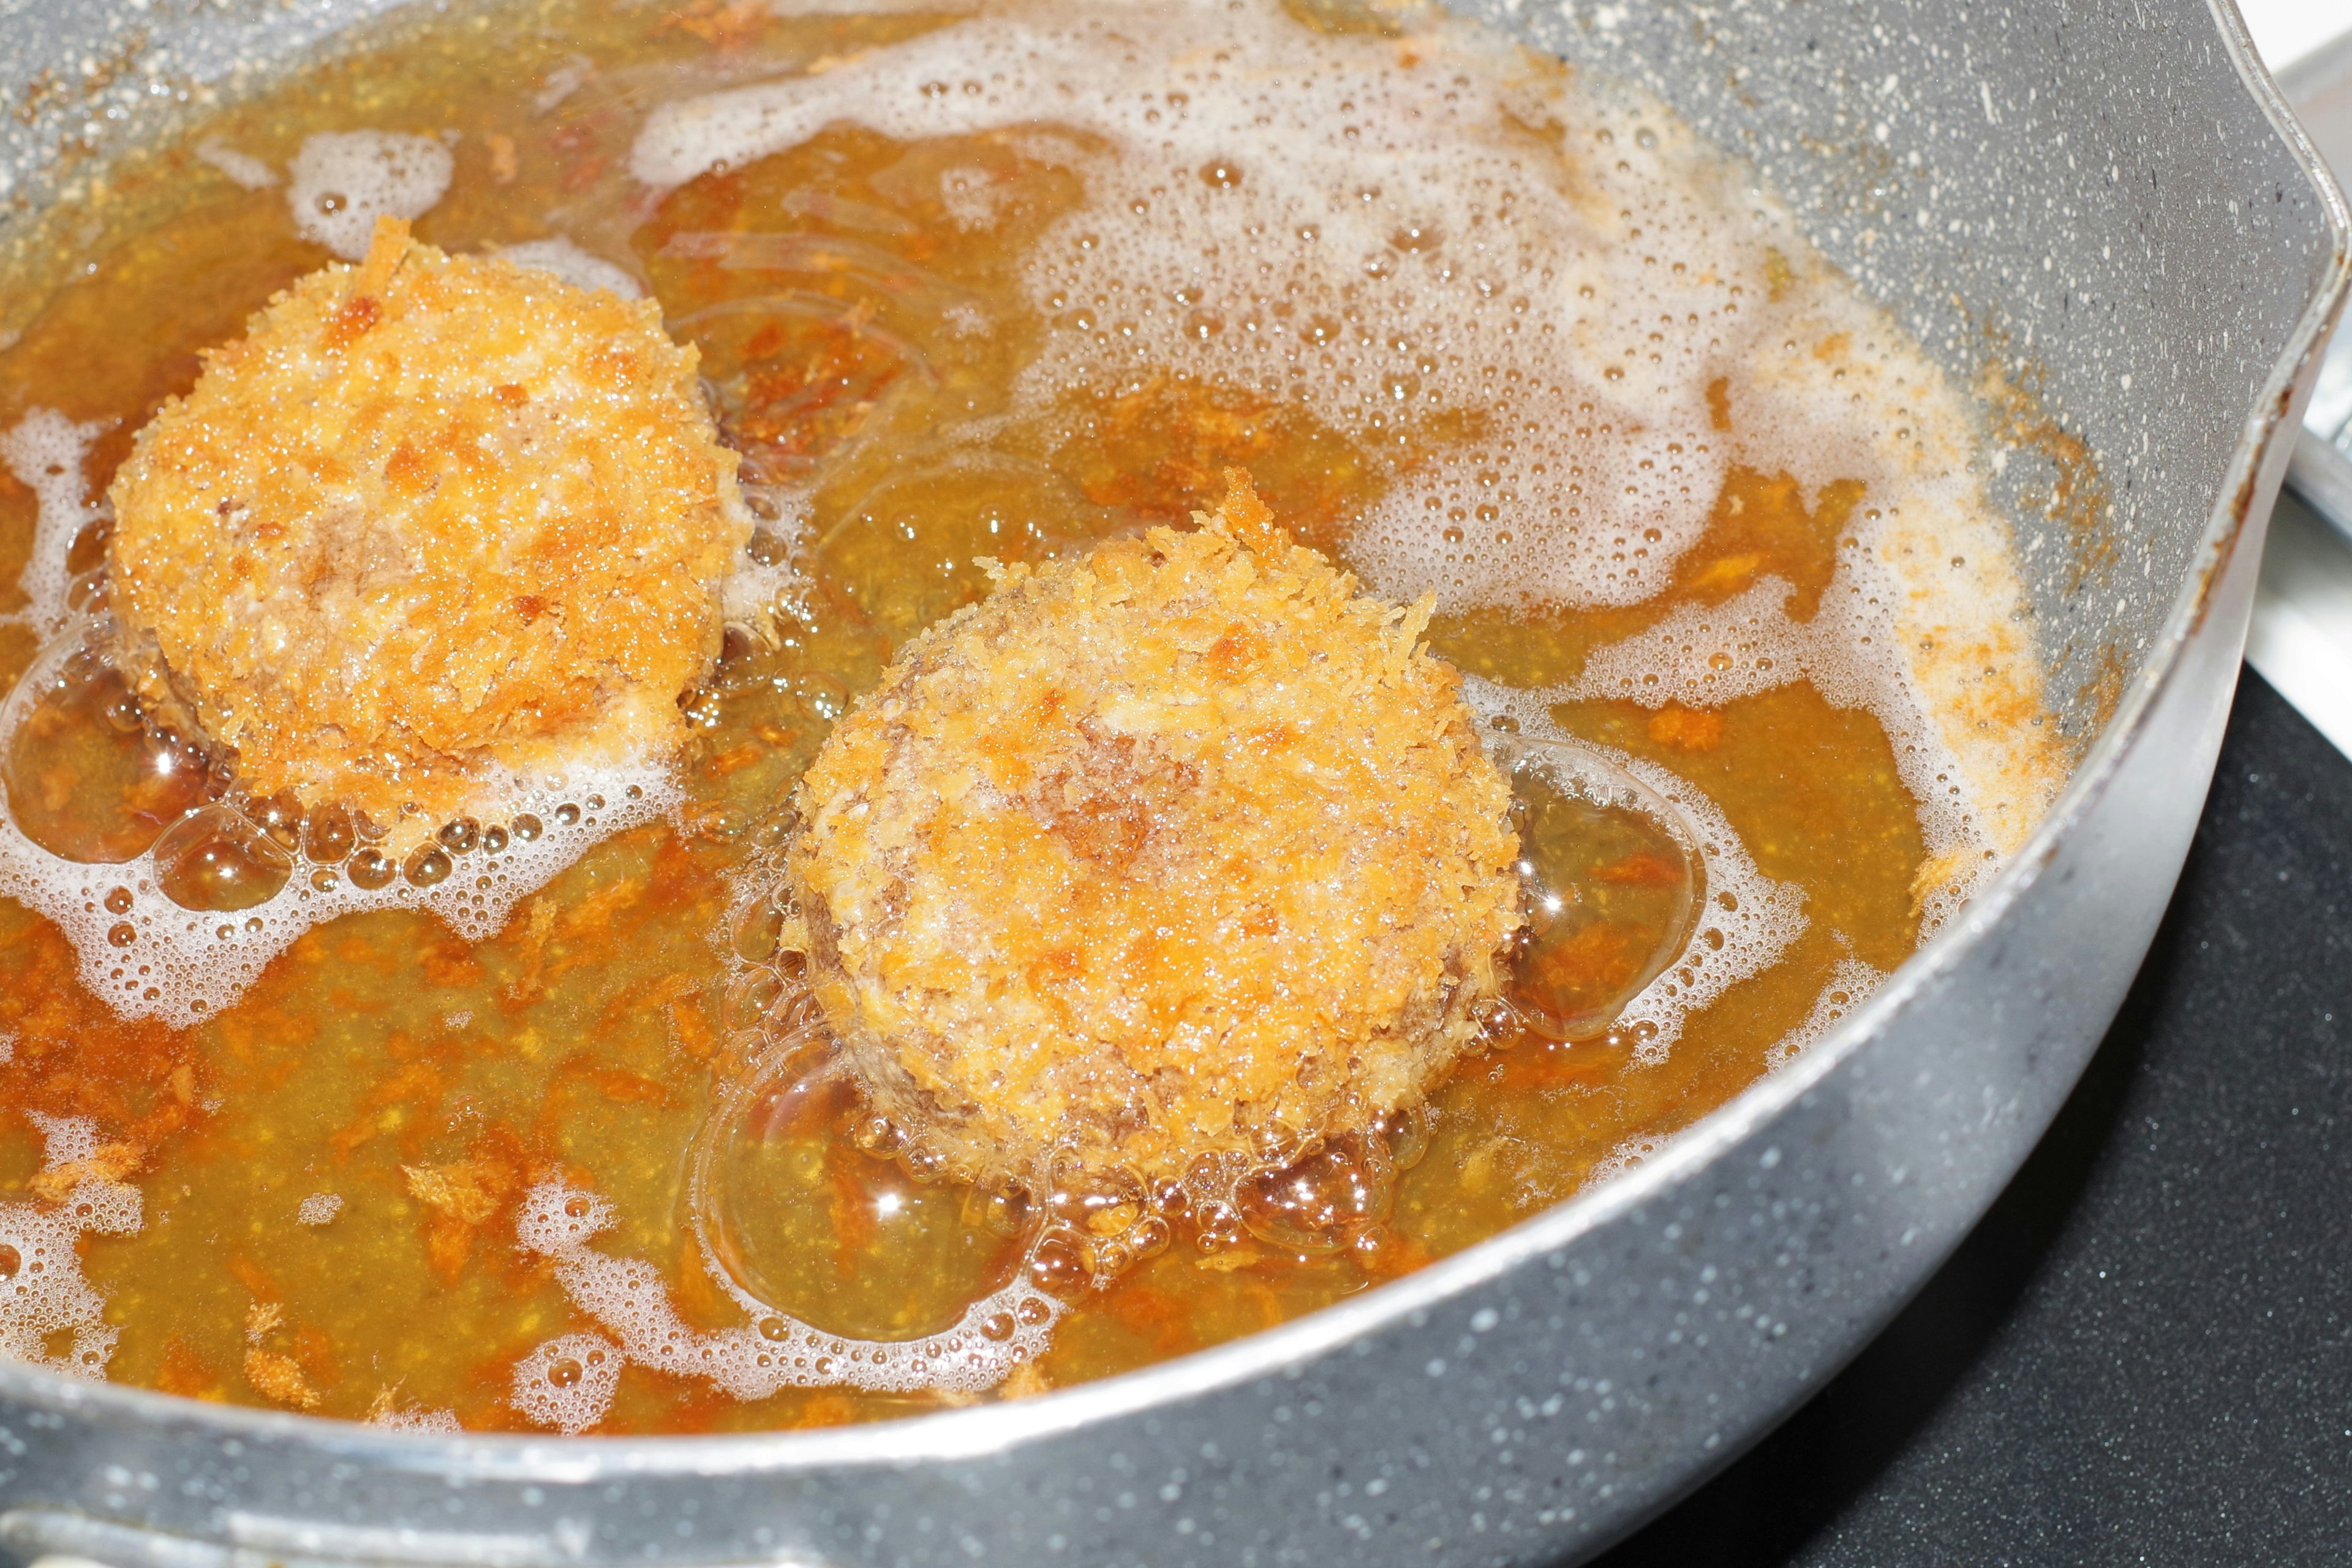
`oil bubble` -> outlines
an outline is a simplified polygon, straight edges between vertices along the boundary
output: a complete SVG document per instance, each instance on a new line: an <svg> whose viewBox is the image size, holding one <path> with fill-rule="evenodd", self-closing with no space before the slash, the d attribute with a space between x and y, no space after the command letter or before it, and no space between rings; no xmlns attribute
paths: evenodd
<svg viewBox="0 0 2352 1568"><path fill-rule="evenodd" d="M341 862L352 853L359 840L351 812L339 805L326 805L311 813L304 827L303 847L305 855L315 863L331 865Z"/></svg>
<svg viewBox="0 0 2352 1568"><path fill-rule="evenodd" d="M428 845L413 851L402 867L402 873L411 884L420 888L430 887L447 879L455 868L448 854L437 846Z"/></svg>
<svg viewBox="0 0 2352 1568"><path fill-rule="evenodd" d="M1703 900L1704 864L1694 835L1678 809L1623 770L1580 748L1522 738L1496 744L1514 790L1514 815L1521 842L1520 874L1527 924L1510 994L1515 1015L1532 1035L1558 1042L1586 1041L1604 1035L1632 1000L1671 964L1689 942Z"/></svg>
<svg viewBox="0 0 2352 1568"><path fill-rule="evenodd" d="M1010 1283L1019 1274L1027 1236L1004 1236L968 1222L962 1189L916 1169L923 1152L897 1145L897 1158L868 1158L846 1134L868 1121L851 1078L829 1051L799 1042L762 1063L724 1100L698 1136L689 1186L693 1219L723 1279L780 1318L786 1316L835 1335L892 1344L947 1332L958 1327L971 1305Z"/></svg>
<svg viewBox="0 0 2352 1568"><path fill-rule="evenodd" d="M731 931L734 952L738 957L749 963L765 963L773 955L784 924L785 911L773 899L761 899L753 901L736 917Z"/></svg>
<svg viewBox="0 0 2352 1568"><path fill-rule="evenodd" d="M1372 1131L1387 1141L1391 1163L1399 1172L1410 1171L1428 1153L1436 1121L1434 1109L1424 1103L1401 1109L1377 1121Z"/></svg>
<svg viewBox="0 0 2352 1568"><path fill-rule="evenodd" d="M1028 1278L1037 1289L1054 1296L1068 1297L1086 1286L1091 1275L1087 1256L1087 1239L1066 1229L1046 1232L1033 1251L1027 1264Z"/></svg>
<svg viewBox="0 0 2352 1568"><path fill-rule="evenodd" d="M265 799L247 803L245 807L247 816L278 846L289 853L299 847L302 842L305 813L299 800L287 791Z"/></svg>
<svg viewBox="0 0 2352 1568"><path fill-rule="evenodd" d="M188 910L231 911L251 909L270 900L287 882L292 872L292 857L240 813L222 803L191 811L155 842L156 886L173 902Z"/></svg>
<svg viewBox="0 0 2352 1568"><path fill-rule="evenodd" d="M210 775L200 752L139 725L125 732L107 716L139 710L120 676L95 652L84 648L27 673L16 701L31 699L16 720L0 768L9 815L23 836L56 857L83 864L118 864L134 859L151 847L172 824L203 801Z"/></svg>
<svg viewBox="0 0 2352 1568"><path fill-rule="evenodd" d="M353 885L361 889L373 891L387 886L398 876L399 868L391 858L375 848L366 847L352 854L346 868Z"/></svg>
<svg viewBox="0 0 2352 1568"><path fill-rule="evenodd" d="M1394 1199L1394 1172L1384 1139L1342 1135L1319 1142L1285 1166L1252 1174L1235 1186L1234 1203L1242 1223L1260 1240L1288 1250L1310 1254L1336 1252L1389 1216Z"/></svg>

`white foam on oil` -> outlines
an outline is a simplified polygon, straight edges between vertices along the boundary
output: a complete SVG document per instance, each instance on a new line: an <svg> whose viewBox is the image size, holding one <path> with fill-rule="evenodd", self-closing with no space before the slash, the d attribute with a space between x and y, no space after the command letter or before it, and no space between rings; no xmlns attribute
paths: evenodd
<svg viewBox="0 0 2352 1568"><path fill-rule="evenodd" d="M1584 1188L1589 1190L1626 1173L1661 1152L1671 1142L1671 1135L1638 1135L1622 1142L1594 1164L1586 1177Z"/></svg>
<svg viewBox="0 0 2352 1568"><path fill-rule="evenodd" d="M632 172L656 189L793 145L838 121L908 138L1013 127L1044 119L1107 139L1117 152L1085 161L1090 201L1038 237L1029 292L1054 329L1023 384L1033 405L1073 385L1111 386L1170 369L1303 402L1323 419L1387 449L1434 416L1481 410L1475 437L1411 454L1350 549L1379 591L1402 600L1433 590L1444 609L1481 603L1627 604L1656 592L1705 521L1724 467L1706 391L1767 330L1766 253L1788 227L1659 108L1622 91L1567 90L1565 77L1451 28L1437 41L1328 35L1302 26L1272 4L1119 6L1043 4L955 25L817 73L720 92L656 109L633 147ZM953 212L983 221L990 195L979 184L941 193Z"/></svg>
<svg viewBox="0 0 2352 1568"><path fill-rule="evenodd" d="M727 624L744 627L764 640L779 611L803 598L810 584L801 569L809 541L812 494L804 488L781 484L745 482L741 489L753 518L753 531L737 552L720 586L720 608Z"/></svg>
<svg viewBox="0 0 2352 1568"><path fill-rule="evenodd" d="M1887 977L1882 970L1850 956L1838 963L1803 1022L1768 1048L1766 1072L1779 1071L1826 1036L1836 1024L1862 1005ZM1622 1141L1597 1162L1586 1177L1586 1191L1622 1175L1654 1158L1671 1143L1675 1134L1639 1134Z"/></svg>
<svg viewBox="0 0 2352 1568"><path fill-rule="evenodd" d="M1633 1038L1636 1061L1664 1060L1688 1018L1708 1007L1737 983L1771 967L1809 924L1801 890L1764 877L1718 807L1694 785L1662 766L1568 736L1549 717L1551 698L1465 676L1464 700L1488 722L1498 752L1572 773L1578 754L1590 755L1629 775L1668 805L1680 819L1667 825L1674 837L1697 850L1703 903L1682 952L1625 1005L1613 1029ZM1561 754L1558 762L1547 764L1547 749Z"/></svg>
<svg viewBox="0 0 2352 1568"><path fill-rule="evenodd" d="M307 1195L297 1208L297 1223L309 1226L322 1226L333 1222L344 1205L344 1200L340 1194L325 1192Z"/></svg>
<svg viewBox="0 0 2352 1568"><path fill-rule="evenodd" d="M575 1333L555 1337L534 1348L516 1363L511 1375L509 1399L514 1408L534 1424L573 1436L596 1425L608 1411L628 1358L621 1347L599 1334Z"/></svg>
<svg viewBox="0 0 2352 1568"><path fill-rule="evenodd" d="M1864 1003L1888 976L1882 971L1860 960L1849 956L1837 963L1805 1020L1767 1049L1767 1070L1778 1070L1819 1042L1834 1026Z"/></svg>
<svg viewBox="0 0 2352 1568"><path fill-rule="evenodd" d="M465 1428L454 1410L412 1404L406 1406L390 1407L370 1415L363 1424L388 1429L452 1436L463 1435Z"/></svg>
<svg viewBox="0 0 2352 1568"><path fill-rule="evenodd" d="M196 157L247 190L257 191L269 188L278 184L278 175L269 165L258 159L232 148L216 139L206 139L197 142L194 149Z"/></svg>
<svg viewBox="0 0 2352 1568"><path fill-rule="evenodd" d="M573 95L594 76L596 69L593 60L585 55L574 55L550 71L531 100L534 113L543 115L551 112Z"/></svg>
<svg viewBox="0 0 2352 1568"><path fill-rule="evenodd" d="M1790 620L1785 605L1793 589L1783 579L1767 576L1743 593L1714 605L1685 605L1643 632L1593 650L1577 680L1553 689L1554 700L1625 699L1653 709L1673 702L1693 707L1715 707L1822 673L1834 675L1842 650L1830 649L1828 660L1820 658L1813 631Z"/></svg>
<svg viewBox="0 0 2352 1568"><path fill-rule="evenodd" d="M124 863L69 861L33 842L10 817L0 817L0 892L52 921L76 949L82 983L124 1018L154 1017L176 1027L192 1026L231 1004L258 977L264 966L310 929L346 914L400 908L430 911L466 941L483 941L502 928L517 902L538 889L599 840L664 816L679 798L676 784L659 765L641 763L596 770L569 781L520 789L500 803L489 824L509 828L507 845L451 856L452 870L441 880L421 887L401 874L381 887L364 888L345 868L308 865L294 852L284 885L263 903L230 913L186 909L164 893L157 845ZM0 707L0 754L5 751L79 640L68 637L37 662ZM526 838L513 830L528 817L540 826L537 837ZM227 814L234 808L217 804L201 809Z"/></svg>
<svg viewBox="0 0 2352 1568"><path fill-rule="evenodd" d="M644 298L645 289L636 278L615 263L585 250L569 238L561 236L493 248L493 254L517 265L546 272L582 289L604 289L627 301Z"/></svg>
<svg viewBox="0 0 2352 1568"><path fill-rule="evenodd" d="M379 216L415 220L432 209L447 191L455 170L450 147L436 137L370 130L315 133L304 141L291 167L287 200L298 233L352 262L365 257Z"/></svg>
<svg viewBox="0 0 2352 1568"><path fill-rule="evenodd" d="M589 1245L617 1219L610 1199L556 1179L528 1192L516 1225L521 1250L548 1259L574 1309L611 1336L575 1332L537 1346L515 1369L511 1397L517 1409L537 1423L565 1432L583 1431L604 1416L625 1363L708 1383L732 1398L755 1401L788 1388L851 1388L877 1393L977 1393L994 1386L1045 1349L1062 1306L1026 1283L1025 1275L971 1304L954 1325L937 1334L908 1342L866 1341L832 1333L776 1310L742 1289L704 1246L704 1270L754 1321L712 1331L692 1328L677 1313L660 1268L642 1260L612 1256Z"/></svg>
<svg viewBox="0 0 2352 1568"><path fill-rule="evenodd" d="M103 1300L90 1288L81 1271L79 1243L85 1235L131 1235L142 1227L142 1200L137 1188L98 1173L80 1173L56 1202L35 1201L0 1205L0 1357L94 1381L103 1379L120 1331L105 1321ZM63 1177L78 1163L92 1161L101 1149L95 1124L85 1119L34 1115L30 1118L46 1138L43 1173ZM69 1336L69 1343L53 1353L52 1343L60 1335Z"/></svg>
<svg viewBox="0 0 2352 1568"><path fill-rule="evenodd" d="M2036 817L2055 781L2037 757L2036 740L1970 726L1923 704L1917 669L1906 652L1922 639L1906 625L1905 607L1916 602L1879 557L1879 528L1868 523L1840 549L1836 572L1811 621L1798 622L1788 614L1790 585L1771 576L1717 605L1683 605L1643 632L1593 650L1575 681L1531 694L1544 705L1565 700L1625 700L1654 710L1670 703L1708 709L1803 679L1834 706L1868 710L1888 737L1898 775L1915 802L1925 847L1942 876L1922 901L1922 937L1933 934L1995 872ZM1964 759L1955 739L1977 753Z"/></svg>
<svg viewBox="0 0 2352 1568"><path fill-rule="evenodd" d="M34 538L18 582L26 605L0 618L0 624L25 625L45 637L59 632L68 618L71 584L68 563L71 546L84 529L110 515L104 506L89 499L83 465L90 444L106 426L103 421L75 423L51 408L35 408L0 437L0 459L35 495L37 511Z"/></svg>

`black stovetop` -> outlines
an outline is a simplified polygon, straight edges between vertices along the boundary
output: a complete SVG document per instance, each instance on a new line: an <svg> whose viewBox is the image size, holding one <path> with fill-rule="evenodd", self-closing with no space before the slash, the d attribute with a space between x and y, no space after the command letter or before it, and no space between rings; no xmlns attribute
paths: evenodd
<svg viewBox="0 0 2352 1568"><path fill-rule="evenodd" d="M2052 1131L1988 1216L1904 1313L1817 1397L1724 1473L1605 1558L1601 1568L1888 1568L1900 1564L2268 1564L2352 1563L2352 764L2250 670L2244 672L2215 783L2175 899L2123 1011Z"/></svg>

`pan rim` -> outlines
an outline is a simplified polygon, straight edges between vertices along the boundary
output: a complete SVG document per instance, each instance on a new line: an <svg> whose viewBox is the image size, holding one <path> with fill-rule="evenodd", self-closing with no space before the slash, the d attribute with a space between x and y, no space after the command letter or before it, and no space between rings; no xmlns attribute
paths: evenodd
<svg viewBox="0 0 2352 1568"><path fill-rule="evenodd" d="M1402 1278L1242 1339L1030 1399L813 1431L653 1436L442 1435L397 1430L289 1412L213 1405L131 1385L86 1383L27 1364L0 1362L0 1402L101 1424L303 1450L328 1461L462 1483L510 1481L565 1485L693 1475L777 1478L856 1468L894 1469L982 1458L1269 1376L1292 1375L1391 1325L1422 1317L1486 1281L1558 1250L1679 1185L1811 1093L1885 1032L1893 1019L1958 966L2038 880L2074 828L2099 804L2146 731L2150 712L2173 684L2219 584L2247 533L2266 468L2277 467L2301 370L2322 348L2352 285L2352 210L2259 58L2233 0L2206 0L2233 68L2318 199L2331 247L2322 275L2254 398L2190 564L2147 657L2107 723L2024 846L1961 914L1905 962L1873 996L1788 1067L1759 1079L1628 1173Z"/></svg>

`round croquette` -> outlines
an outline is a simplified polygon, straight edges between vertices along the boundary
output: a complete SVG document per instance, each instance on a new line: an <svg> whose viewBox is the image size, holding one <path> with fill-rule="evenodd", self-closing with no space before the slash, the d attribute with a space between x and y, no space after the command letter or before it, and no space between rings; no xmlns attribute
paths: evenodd
<svg viewBox="0 0 2352 1568"><path fill-rule="evenodd" d="M307 275L255 317L245 338L207 354L197 384L146 426L111 487L110 591L121 664L152 712L236 756L239 788L259 797L289 790L306 805L339 800L411 840L524 781L659 752L685 734L677 698L707 671L723 636L719 587L752 526L698 385L696 350L668 341L654 302L631 302L501 260L448 256L409 239L404 224L383 219L366 260Z"/></svg>
<svg viewBox="0 0 2352 1568"><path fill-rule="evenodd" d="M1262 1154L1314 1135L1355 1131L1418 1099L1471 1043L1504 980L1505 952L1520 923L1509 791L1481 747L1454 671L1418 644L1431 607L1396 608L1358 595L1353 578L1283 537L1238 471L1222 510L1192 532L1159 528L1066 563L994 568L995 593L913 638L879 686L837 725L798 790L801 832L786 859L818 1002L874 1105L967 1179L1040 1182L1057 1159L1168 1179L1202 1155Z"/></svg>

